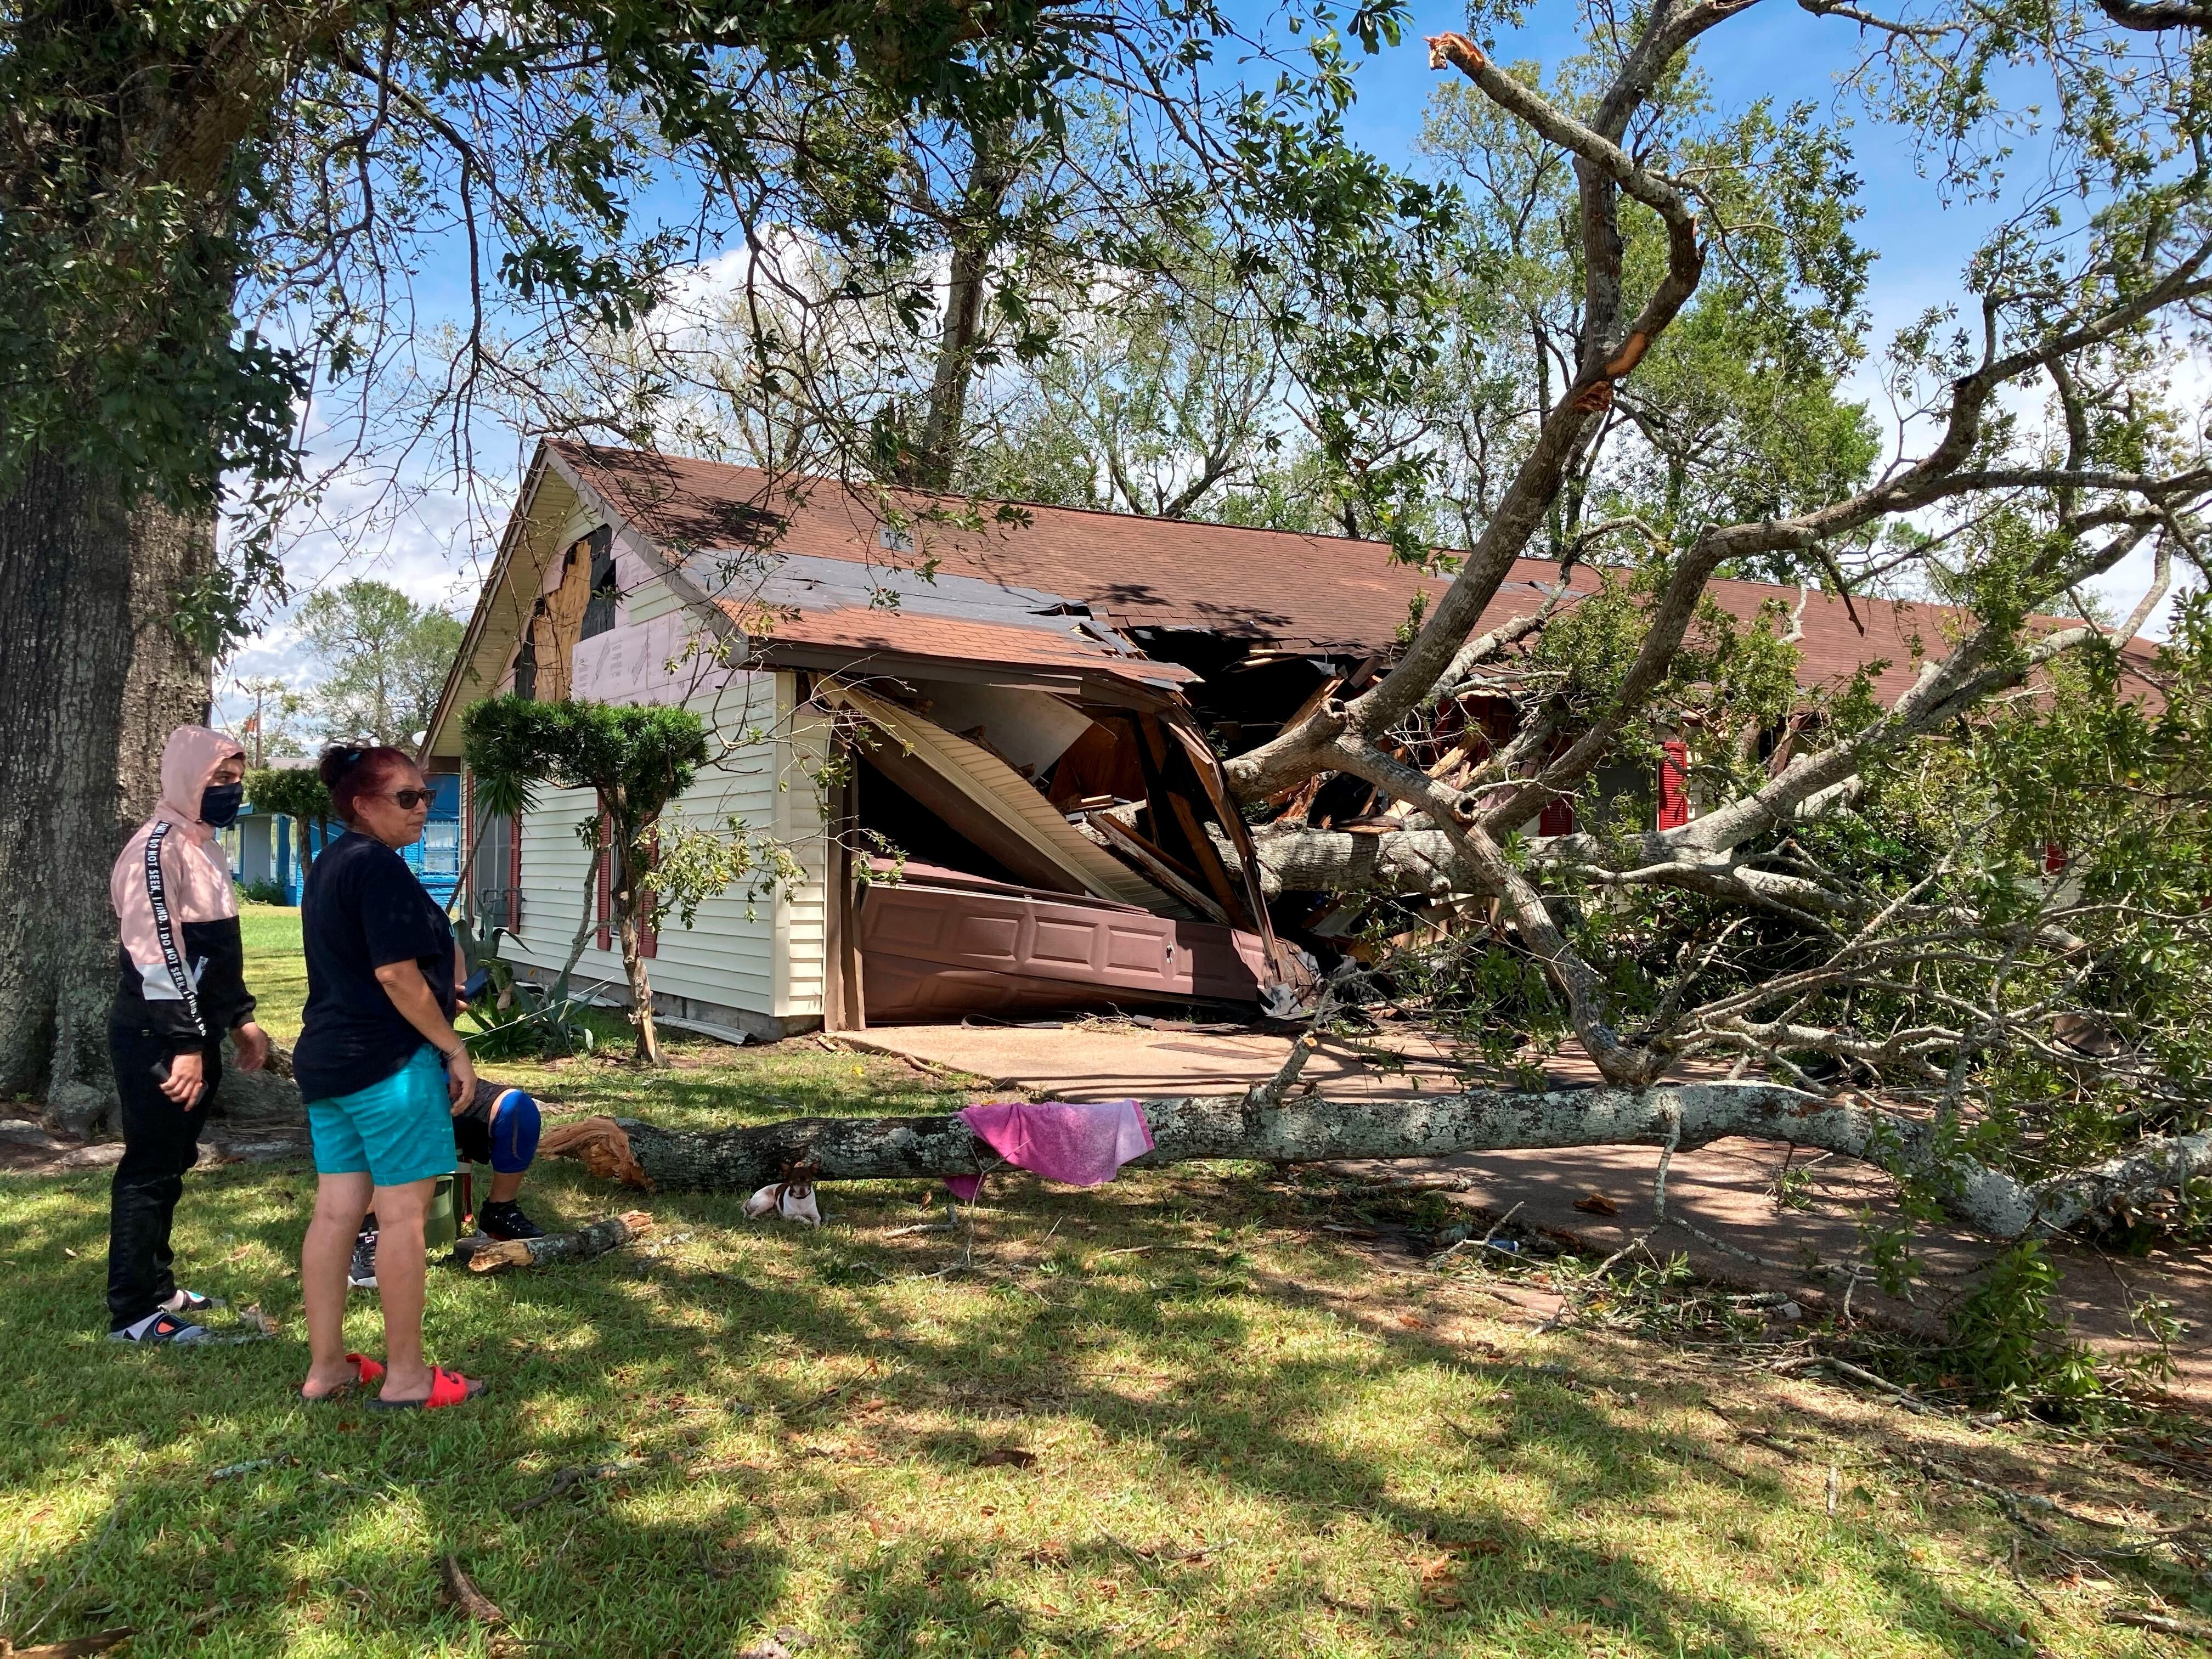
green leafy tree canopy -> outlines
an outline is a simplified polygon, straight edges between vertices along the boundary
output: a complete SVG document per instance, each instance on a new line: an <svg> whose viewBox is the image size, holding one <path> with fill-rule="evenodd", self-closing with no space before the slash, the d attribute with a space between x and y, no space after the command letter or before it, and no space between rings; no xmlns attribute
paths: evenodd
<svg viewBox="0 0 2212 1659"><path fill-rule="evenodd" d="M311 652L328 672L312 698L325 733L334 739L368 738L379 743L405 747L428 728L465 629L460 623L440 610L419 605L397 587L374 580L354 580L312 597L302 607L299 621Z"/></svg>

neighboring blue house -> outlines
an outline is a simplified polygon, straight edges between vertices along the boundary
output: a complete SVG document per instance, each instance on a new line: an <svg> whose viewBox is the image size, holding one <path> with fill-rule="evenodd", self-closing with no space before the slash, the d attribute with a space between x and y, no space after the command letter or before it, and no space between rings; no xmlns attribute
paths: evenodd
<svg viewBox="0 0 2212 1659"><path fill-rule="evenodd" d="M308 861L321 850L325 836L315 824L299 826L287 815L258 813L249 805L220 836L230 860L234 878L246 888L266 884L275 888L286 905L298 905ZM456 774L441 774L427 779L435 791L422 841L403 850L403 857L440 905L451 905L459 882L461 854L459 778Z"/></svg>

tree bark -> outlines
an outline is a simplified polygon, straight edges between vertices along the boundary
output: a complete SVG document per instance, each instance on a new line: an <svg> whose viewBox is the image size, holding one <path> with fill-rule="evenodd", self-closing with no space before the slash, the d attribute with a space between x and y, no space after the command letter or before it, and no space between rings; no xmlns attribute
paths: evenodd
<svg viewBox="0 0 2212 1659"><path fill-rule="evenodd" d="M123 840L159 796L159 757L169 727L207 714L207 662L172 629L179 588L214 561L213 522L123 501L105 481L49 454L26 462L18 485L0 504L0 697L9 711L9 733L0 747L0 1094L42 1096L51 1125L83 1133L108 1115L115 1098L106 1057L106 1022L114 988L116 934L106 890L110 865Z"/></svg>
<svg viewBox="0 0 2212 1659"><path fill-rule="evenodd" d="M114 940L105 891L107 861L119 847L118 715L129 680L131 653L129 512L97 480L49 455L31 457L0 509L0 690L11 728L0 750L0 1094L45 1094L72 1120L96 1116L106 1061L96 1034L112 988Z"/></svg>
<svg viewBox="0 0 2212 1659"><path fill-rule="evenodd" d="M641 1064L659 1066L663 1058L658 1044L648 971L641 950L638 860L632 851L636 843L633 832L618 819L613 833L615 866L611 887L617 941L631 1000L629 1018L635 1032L635 1058Z"/></svg>
<svg viewBox="0 0 2212 1659"><path fill-rule="evenodd" d="M455 1254L474 1273L489 1273L509 1267L529 1267L589 1259L641 1238L653 1225L650 1214L632 1211L616 1217L602 1218L574 1231L533 1238L501 1241L465 1239L457 1243Z"/></svg>
<svg viewBox="0 0 2212 1659"><path fill-rule="evenodd" d="M1438 896L1467 890L1466 877L1456 869L1449 841L1440 830L1412 828L1379 834L1258 826L1252 832L1263 891L1271 899L1287 890ZM1225 838L1216 837L1212 844L1230 870L1242 878L1241 859Z"/></svg>
<svg viewBox="0 0 2212 1659"><path fill-rule="evenodd" d="M1005 150L1011 135L1006 128L987 125L973 133L974 153L952 231L946 302L923 428L902 481L920 489L940 491L951 489L963 429L967 398L976 371L991 259L1004 230L998 216L1015 173Z"/></svg>
<svg viewBox="0 0 2212 1659"><path fill-rule="evenodd" d="M1169 1097L1144 1103L1156 1146L1135 1164L1152 1167L1192 1159L1232 1158L1296 1164L1615 1145L1695 1146L1740 1135L1816 1148L1874 1163L1899 1175L1931 1177L1956 1218L1997 1238L2063 1229L2212 1170L2212 1134L2146 1140L2124 1157L2030 1185L1965 1157L1942 1154L1926 1125L1866 1107L1773 1085L1717 1082L1632 1090L1477 1091L1456 1095L1377 1101L1304 1099L1270 1104L1257 1090L1242 1096ZM821 1181L981 1174L1002 1162L957 1115L902 1118L804 1118L748 1128L683 1133L632 1119L591 1119L547 1137L546 1154L580 1156L593 1171L652 1188L750 1192L801 1160L817 1164Z"/></svg>

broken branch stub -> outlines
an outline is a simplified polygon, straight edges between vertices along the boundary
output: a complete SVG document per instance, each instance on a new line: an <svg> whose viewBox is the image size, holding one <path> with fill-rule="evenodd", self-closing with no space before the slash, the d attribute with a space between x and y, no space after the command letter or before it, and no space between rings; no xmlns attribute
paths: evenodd
<svg viewBox="0 0 2212 1659"><path fill-rule="evenodd" d="M653 1227L652 1217L645 1212L629 1212L617 1217L605 1218L574 1231L532 1238L507 1240L462 1240L456 1247L456 1256L475 1273L487 1273L510 1267L533 1267L555 1262L587 1260L635 1241Z"/></svg>
<svg viewBox="0 0 2212 1659"><path fill-rule="evenodd" d="M1539 1091L1486 1090L1411 1099L1266 1101L1247 1095L1168 1097L1144 1103L1156 1145L1136 1165L1225 1158L1293 1164L1359 1158L1419 1158L1499 1151L1667 1143L1679 1121L1679 1146L1687 1149L1731 1135L1816 1147L1933 1181L1958 1218L1993 1237L2013 1238L2036 1228L2056 1231L2212 1170L2212 1134L2146 1140L2124 1157L2029 1184L1967 1158L1942 1153L1928 1126L1850 1102L1768 1084L1711 1082L1635 1090L1607 1087ZM755 1127L684 1133L632 1119L603 1120L591 1145L604 1156L619 1137L623 1158L655 1188L751 1192L798 1158L812 1158L823 1181L936 1177L980 1173L999 1160L959 1115L796 1119Z"/></svg>

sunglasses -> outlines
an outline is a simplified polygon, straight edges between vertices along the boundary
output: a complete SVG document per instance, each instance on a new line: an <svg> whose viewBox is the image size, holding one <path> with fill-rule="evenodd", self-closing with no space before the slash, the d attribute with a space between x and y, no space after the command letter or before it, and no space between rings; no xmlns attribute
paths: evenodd
<svg viewBox="0 0 2212 1659"><path fill-rule="evenodd" d="M391 793L390 798L405 810L411 811L420 805L427 805L434 799L434 791L429 788L404 787Z"/></svg>

